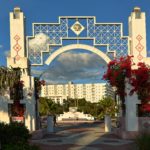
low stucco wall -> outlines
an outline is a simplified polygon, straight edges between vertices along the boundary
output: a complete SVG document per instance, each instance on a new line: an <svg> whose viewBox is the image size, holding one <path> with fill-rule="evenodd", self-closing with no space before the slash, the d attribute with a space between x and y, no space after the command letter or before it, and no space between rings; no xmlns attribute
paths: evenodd
<svg viewBox="0 0 150 150"><path fill-rule="evenodd" d="M11 103L11 101L9 101L6 97L2 96L0 96L0 122L2 122L9 123L10 121L9 115L8 112L8 103Z"/></svg>
<svg viewBox="0 0 150 150"><path fill-rule="evenodd" d="M141 132L145 131L150 133L150 117L140 117L138 118L139 120L139 131Z"/></svg>
<svg viewBox="0 0 150 150"><path fill-rule="evenodd" d="M120 137L124 139L132 139L136 138L137 135L143 132L150 133L150 117L138 117L138 125L139 129L138 132L132 131L126 131L125 123L125 119L124 117L120 117L119 120L119 127L116 129L115 133Z"/></svg>
<svg viewBox="0 0 150 150"><path fill-rule="evenodd" d="M25 117L25 126L31 131L35 131L36 129L36 122L35 101L34 96L33 96L29 99L21 100L20 102L23 104L25 104L26 110L24 115ZM10 123L10 117L8 111L9 111L8 108L8 104L12 104L13 102L13 101L8 99L4 96L0 96L0 122Z"/></svg>

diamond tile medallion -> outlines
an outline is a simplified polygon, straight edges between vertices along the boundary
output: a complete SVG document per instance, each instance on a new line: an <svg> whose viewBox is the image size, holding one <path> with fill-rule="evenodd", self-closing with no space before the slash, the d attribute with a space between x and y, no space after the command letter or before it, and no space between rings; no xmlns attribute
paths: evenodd
<svg viewBox="0 0 150 150"><path fill-rule="evenodd" d="M78 21L77 21L71 26L71 30L77 35L78 35L85 29L83 25Z"/></svg>

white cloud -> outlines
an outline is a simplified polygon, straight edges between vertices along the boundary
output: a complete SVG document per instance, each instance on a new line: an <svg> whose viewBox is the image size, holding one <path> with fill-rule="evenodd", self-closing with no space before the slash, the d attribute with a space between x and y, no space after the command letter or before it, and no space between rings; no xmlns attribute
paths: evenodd
<svg viewBox="0 0 150 150"><path fill-rule="evenodd" d="M5 57L9 57L10 55L10 51L8 50L9 51L4 51L4 53Z"/></svg>
<svg viewBox="0 0 150 150"><path fill-rule="evenodd" d="M31 74L38 77L39 76L42 74L42 70L37 70L31 69Z"/></svg>
<svg viewBox="0 0 150 150"><path fill-rule="evenodd" d="M60 55L59 56L55 61L55 63L54 67L49 66L49 69L43 74L43 78L45 78L46 79L48 83L56 83L72 81L85 80L93 81L100 80L102 77L104 70L104 66L106 69L106 64L103 59L96 55L97 54L89 53L77 53L67 52Z"/></svg>
<svg viewBox="0 0 150 150"><path fill-rule="evenodd" d="M59 64L60 62L63 68L64 67L71 70L78 70L80 68L87 68L92 69L93 67L96 68L94 67L99 67L100 63L103 64L105 64L104 60L100 58L100 57L93 53L76 53L66 52L68 53L64 53L59 56L57 60L58 60Z"/></svg>
<svg viewBox="0 0 150 150"><path fill-rule="evenodd" d="M44 50L44 51L47 50L47 44L49 43L50 39L47 35L43 33L40 33L34 36L36 37L30 40L29 41L29 48L33 50L39 51Z"/></svg>

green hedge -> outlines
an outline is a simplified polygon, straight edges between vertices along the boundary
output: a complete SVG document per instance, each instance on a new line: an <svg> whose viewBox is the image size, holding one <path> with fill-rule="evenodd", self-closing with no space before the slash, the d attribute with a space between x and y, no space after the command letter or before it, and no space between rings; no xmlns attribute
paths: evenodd
<svg viewBox="0 0 150 150"><path fill-rule="evenodd" d="M17 123L12 123L8 124L4 123L0 123L0 139L2 150L36 150L39 148L32 146L31 147L28 143L28 139L30 138L29 130L22 124L15 122Z"/></svg>
<svg viewBox="0 0 150 150"><path fill-rule="evenodd" d="M143 133L141 134L137 137L135 141L137 146L137 150L150 150L150 134L146 133Z"/></svg>
<svg viewBox="0 0 150 150"><path fill-rule="evenodd" d="M11 124L0 123L0 140L2 145L14 143L15 145L18 142L22 141L27 142L27 141L30 137L30 135L28 129L23 125L19 123L9 123Z"/></svg>
<svg viewBox="0 0 150 150"><path fill-rule="evenodd" d="M26 143L17 143L16 145L13 144L9 144L4 146L4 150L41 150L36 146L32 146Z"/></svg>

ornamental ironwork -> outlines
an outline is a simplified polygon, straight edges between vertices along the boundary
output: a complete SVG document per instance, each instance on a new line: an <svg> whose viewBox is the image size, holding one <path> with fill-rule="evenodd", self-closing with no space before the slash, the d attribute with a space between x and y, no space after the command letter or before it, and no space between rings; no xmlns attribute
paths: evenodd
<svg viewBox="0 0 150 150"><path fill-rule="evenodd" d="M113 57L115 56L118 57L127 55L129 47L129 43L128 36L123 36L123 24L121 23L96 23L96 18L93 16L81 16L83 17L73 16L68 17L63 16L65 17L59 17L59 22L57 23L33 23L33 36L28 36L27 39L27 45L28 57L31 63L31 65L43 65L43 61L48 57L55 51L61 47L71 44L84 44L91 45L97 48L107 54L108 56ZM109 55L112 54L114 55Z"/></svg>

